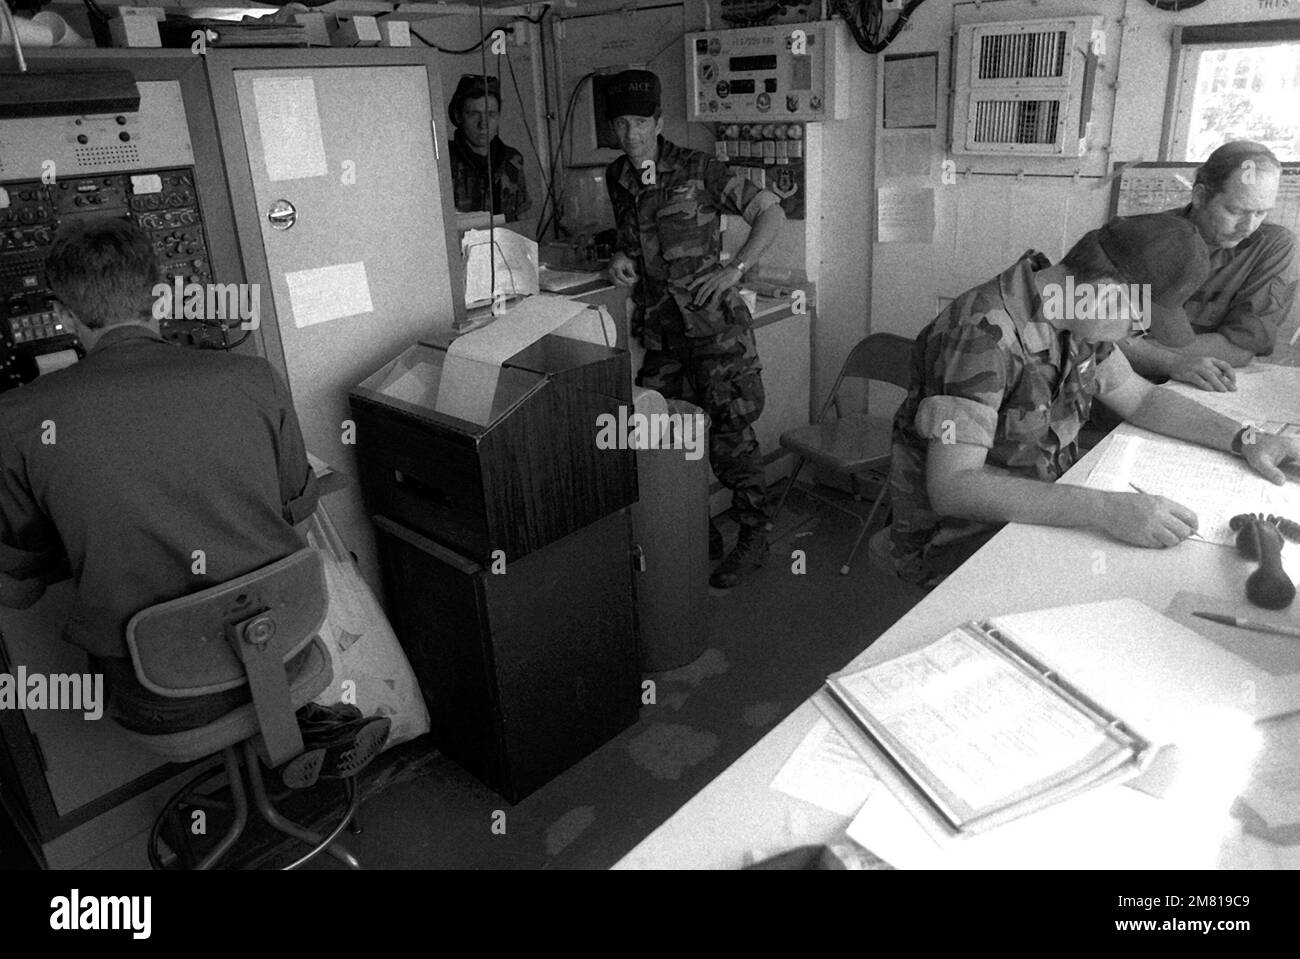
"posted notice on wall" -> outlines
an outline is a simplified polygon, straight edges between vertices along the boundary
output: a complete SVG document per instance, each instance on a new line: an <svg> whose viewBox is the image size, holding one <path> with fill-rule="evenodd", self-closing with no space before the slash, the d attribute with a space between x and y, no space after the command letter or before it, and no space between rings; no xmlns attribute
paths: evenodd
<svg viewBox="0 0 1300 959"><path fill-rule="evenodd" d="M309 77L273 77L254 79L253 87L261 145L268 177L271 182L322 176L328 172L314 81Z"/></svg>
<svg viewBox="0 0 1300 959"><path fill-rule="evenodd" d="M364 262L356 262L334 266L291 272L285 275L295 327L300 328L345 317L372 312L373 308Z"/></svg>
<svg viewBox="0 0 1300 959"><path fill-rule="evenodd" d="M877 191L877 243L930 243L934 240L935 206L934 188L882 188Z"/></svg>

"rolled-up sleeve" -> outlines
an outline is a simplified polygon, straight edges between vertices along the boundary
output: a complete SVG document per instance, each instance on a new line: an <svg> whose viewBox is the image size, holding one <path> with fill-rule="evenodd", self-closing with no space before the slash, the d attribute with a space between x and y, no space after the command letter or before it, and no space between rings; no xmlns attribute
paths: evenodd
<svg viewBox="0 0 1300 959"><path fill-rule="evenodd" d="M1096 384L1094 396L1103 397L1122 385L1135 374L1124 352L1108 343L1097 351ZM1103 354L1103 349L1109 351Z"/></svg>
<svg viewBox="0 0 1300 959"><path fill-rule="evenodd" d="M773 206L779 205L780 201L776 195L759 187L753 182L719 160L709 160L704 179L710 203L723 212L743 217L751 227L762 213Z"/></svg>
<svg viewBox="0 0 1300 959"><path fill-rule="evenodd" d="M1286 322L1297 294L1298 268L1295 253L1295 236L1287 230L1270 231L1265 248L1260 254L1249 274L1233 296L1230 306L1217 331L1235 346L1261 356L1273 352L1279 328Z"/></svg>
<svg viewBox="0 0 1300 959"><path fill-rule="evenodd" d="M977 316L955 324L943 334L926 374L929 384L928 395L918 406L913 428L924 438L992 448L996 439L1001 409L1011 372L1011 355L1002 344L1002 329L989 316Z"/></svg>

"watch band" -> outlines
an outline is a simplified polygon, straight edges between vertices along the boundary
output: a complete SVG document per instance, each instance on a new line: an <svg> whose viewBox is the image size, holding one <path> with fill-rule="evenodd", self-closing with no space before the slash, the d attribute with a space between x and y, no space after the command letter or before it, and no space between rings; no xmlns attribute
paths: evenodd
<svg viewBox="0 0 1300 959"><path fill-rule="evenodd" d="M1234 436L1231 442L1231 448L1232 452L1238 455L1243 455L1244 451L1243 448L1246 435L1254 429L1250 424L1241 427Z"/></svg>

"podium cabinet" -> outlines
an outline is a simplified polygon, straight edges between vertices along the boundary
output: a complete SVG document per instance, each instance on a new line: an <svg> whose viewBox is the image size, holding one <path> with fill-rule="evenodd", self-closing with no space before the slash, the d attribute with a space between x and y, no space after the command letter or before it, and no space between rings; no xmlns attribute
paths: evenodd
<svg viewBox="0 0 1300 959"><path fill-rule="evenodd" d="M618 419L620 406L631 407L627 353L548 334L498 367L456 357L450 335L417 343L357 387L351 395L362 484L374 519L389 616L421 685L430 713L433 739L447 755L514 803L635 722L639 712L639 670L635 632L629 508L637 497L634 451L601 447L596 438L604 413Z"/></svg>

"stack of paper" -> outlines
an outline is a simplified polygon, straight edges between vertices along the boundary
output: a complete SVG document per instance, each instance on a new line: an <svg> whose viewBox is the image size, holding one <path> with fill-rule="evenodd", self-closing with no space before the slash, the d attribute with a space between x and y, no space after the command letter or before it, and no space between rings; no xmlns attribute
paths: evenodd
<svg viewBox="0 0 1300 959"><path fill-rule="evenodd" d="M1199 519L1198 534L1208 542L1226 546L1235 545L1235 534L1228 525L1234 515L1256 512L1274 514L1300 522L1300 485L1291 480L1279 487L1260 476L1239 457L1141 431L1135 435L1115 435L1100 461L1093 469L1086 482L1089 488L1131 492L1135 487L1148 494L1163 496L1193 510Z"/></svg>

